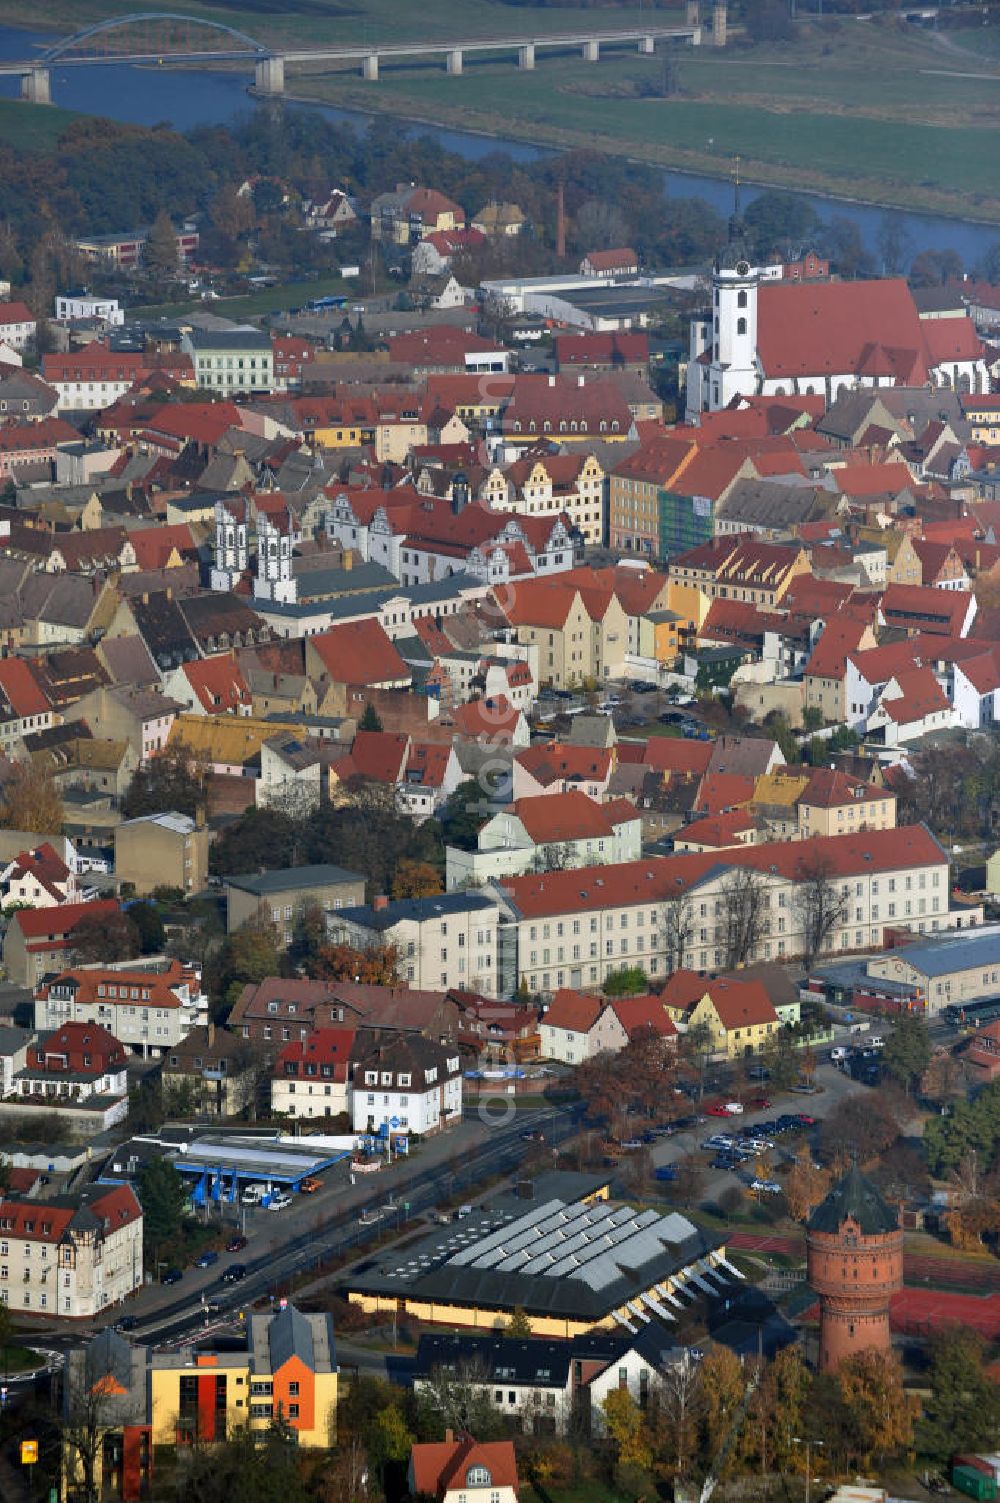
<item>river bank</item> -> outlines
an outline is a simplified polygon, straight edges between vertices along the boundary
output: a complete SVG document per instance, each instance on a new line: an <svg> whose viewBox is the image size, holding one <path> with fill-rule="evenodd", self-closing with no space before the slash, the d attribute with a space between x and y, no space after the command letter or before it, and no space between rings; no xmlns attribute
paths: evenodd
<svg viewBox="0 0 1000 1503"><path fill-rule="evenodd" d="M689 181L694 194L706 178L724 191L723 204L731 198L731 165L720 161L717 153L689 151L663 143L623 140L591 130L583 131L534 121L525 125L515 118L493 119L467 108L438 103L433 115L410 109L401 110L397 98L379 97L371 84L355 85L338 74L336 84L321 90L289 89L284 97L287 102L324 109L333 108L370 118L388 117L415 128L439 131L444 127L491 143L492 149L505 151L512 140L541 154L582 149L625 158L630 162L660 167ZM804 167L780 166L740 155L741 179L749 189L790 191L834 208L862 208L880 213L897 212L1000 230L1000 196L977 204L971 213L967 195L905 185L871 183L866 192L860 177L856 191L848 192L832 177ZM271 102L251 85L246 94L262 103Z"/></svg>
<svg viewBox="0 0 1000 1503"><path fill-rule="evenodd" d="M731 158L718 138L711 147L693 131L697 150L663 137L668 133L661 119L658 139L613 134L601 125L608 113L603 99L590 98L591 123L585 135L558 125L545 127L522 113L492 108L485 118L481 108L488 89L501 88L508 101L519 74L494 68L470 69L464 79L439 77L432 99L402 99L388 69L383 83L367 84L345 74L295 77L283 108L313 111L362 131L379 116L431 135L444 149L476 161L497 151L525 163L547 153L582 145L630 160L652 163L662 169L667 213L670 199L701 198L725 216L732 209ZM810 203L821 220L843 217L856 225L866 248L877 256L887 209L902 229L909 254L948 247L958 252L966 266L977 265L1000 236L1000 196L955 195L952 199L926 190L902 189L892 203L858 176L833 182L831 192L817 192L820 172L771 164L757 171L749 140L740 149L746 204L769 187L789 188ZM254 100L245 70L150 68L119 64L97 64L83 68L52 68L55 104L81 115L104 116L145 127L164 122L183 132L198 126L231 125L255 109L275 106ZM51 40L47 33L0 27L0 59L22 58ZM0 77L0 117L26 110L26 120L41 121L49 107L14 105L18 80ZM612 61L589 74L591 88L605 88L618 70L641 66L638 58L629 63ZM562 65L572 87L581 87L579 70ZM411 96L417 94L417 72L403 81ZM545 69L533 76L536 90L549 82ZM470 87L481 103L479 111L466 105ZM452 101L439 103L445 81ZM681 108L689 111L697 102L684 100ZM554 91L560 67L551 78Z"/></svg>

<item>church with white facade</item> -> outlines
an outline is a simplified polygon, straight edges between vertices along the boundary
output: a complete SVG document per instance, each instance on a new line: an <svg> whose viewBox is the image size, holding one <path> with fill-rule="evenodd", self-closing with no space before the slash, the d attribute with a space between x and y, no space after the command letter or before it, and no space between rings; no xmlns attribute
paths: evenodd
<svg viewBox="0 0 1000 1503"><path fill-rule="evenodd" d="M687 385L687 420L697 422L699 413L723 410L737 398L755 396L819 395L830 405L843 390L864 387L931 385L972 392L989 391L989 376L984 348L972 320L965 315L921 319L906 281L900 278L853 281L783 279L781 266L754 266L742 238L736 237L717 260L712 280L712 312L692 320Z"/></svg>
<svg viewBox="0 0 1000 1503"><path fill-rule="evenodd" d="M297 601L297 581L292 571L293 549L302 538L295 517L281 493L264 493L251 497L239 495L217 499L215 506L215 540L214 561L211 571L211 589L219 591L235 591L244 578L250 579L254 600L291 604Z"/></svg>

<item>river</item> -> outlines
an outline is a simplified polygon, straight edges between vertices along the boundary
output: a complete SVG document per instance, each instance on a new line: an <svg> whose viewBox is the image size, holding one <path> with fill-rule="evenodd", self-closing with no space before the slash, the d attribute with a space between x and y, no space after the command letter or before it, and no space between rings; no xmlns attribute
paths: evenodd
<svg viewBox="0 0 1000 1503"><path fill-rule="evenodd" d="M143 68L126 65L98 65L60 69L57 63L52 72L53 102L68 109L147 126L168 122L180 131L204 124L226 124L257 107L247 92L248 75L232 72ZM1000 227L943 217L895 210L891 211L906 233L912 255L928 249L955 249L966 265L973 265L1000 236ZM499 150L522 162L547 154L546 148L433 125L414 126L413 131L433 136L445 148L473 160ZM838 215L857 223L866 248L875 253L884 210L820 195L802 194L824 219ZM726 180L665 170L665 190L670 197L700 197L728 215L732 200L732 187ZM0 26L0 59L24 58L52 44L53 35ZM360 111L288 101L289 108L310 109L363 130L373 117ZM18 95L18 79L1 77L0 98ZM750 203L760 190L746 184L743 204Z"/></svg>

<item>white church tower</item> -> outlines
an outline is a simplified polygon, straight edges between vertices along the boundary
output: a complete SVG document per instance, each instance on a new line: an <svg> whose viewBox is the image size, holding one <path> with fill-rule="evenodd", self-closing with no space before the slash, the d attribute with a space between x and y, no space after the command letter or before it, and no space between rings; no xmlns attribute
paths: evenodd
<svg viewBox="0 0 1000 1503"><path fill-rule="evenodd" d="M249 560L247 505L245 497L238 495L215 501L215 551L210 583L213 591L231 591L247 569Z"/></svg>
<svg viewBox="0 0 1000 1503"><path fill-rule="evenodd" d="M717 411L727 407L734 397L755 395L759 390L760 376L757 358L758 291L763 272L753 265L746 238L746 228L741 217L739 171L737 161L734 212L729 223L729 243L716 259L712 281L712 305L710 318L692 322L687 407L689 418L702 411Z"/></svg>
<svg viewBox="0 0 1000 1503"><path fill-rule="evenodd" d="M297 581L292 574L292 551L295 533L294 517L287 507L281 510L268 511L258 510L256 527L257 541L257 556L253 592L256 599L288 604L295 603L297 599Z"/></svg>

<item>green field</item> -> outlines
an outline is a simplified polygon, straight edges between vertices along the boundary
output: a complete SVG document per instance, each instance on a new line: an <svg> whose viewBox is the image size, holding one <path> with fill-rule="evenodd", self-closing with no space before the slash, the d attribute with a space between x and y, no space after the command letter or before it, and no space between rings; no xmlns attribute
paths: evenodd
<svg viewBox="0 0 1000 1503"><path fill-rule="evenodd" d="M594 67L572 57L540 54L535 72L517 72L508 61L468 61L463 76L447 76L440 65L386 67L378 84L366 84L350 72L292 75L290 90L335 103L402 114L562 146L581 145L723 177L738 153L748 177L777 185L1000 220L1000 190L995 169L996 131L1000 123L1000 67L953 42L947 53L930 35L857 24L832 31L805 27L793 47L685 49L678 54L679 93L669 98L650 97L661 79L662 61L616 50ZM969 48L981 41L979 32L955 34ZM967 72L990 75L971 79L957 75Z"/></svg>
<svg viewBox="0 0 1000 1503"><path fill-rule="evenodd" d="M328 295L350 294L350 285L339 277L334 276L302 282L288 283L236 297L229 297L206 301L193 297L171 303L141 308L143 317L168 318L179 317L196 309L211 312L230 319L243 319L304 306L308 301Z"/></svg>
<svg viewBox="0 0 1000 1503"><path fill-rule="evenodd" d="M288 92L328 102L563 147L583 146L714 176L727 176L738 153L747 178L769 184L1000 222L1000 187L995 168L995 133L1000 124L1000 24L936 33L885 18L874 23L848 20L801 24L791 42L753 47L737 35L726 50L682 47L675 54L678 88L663 98L663 56L641 57L629 46L606 48L598 65L587 64L576 54L539 51L535 71L518 71L509 56L466 54L464 75L447 76L441 57L414 64L384 62L379 83L361 81L355 66L331 69L288 67ZM234 26L271 45L449 39L564 32L577 28L667 24L683 15L683 8L553 6L538 8L487 0L428 0L414 6L399 0L174 0L170 10ZM42 16L28 13L23 0L0 0L0 22L43 24L64 32L93 19L136 11L135 0L47 0ZM49 122L36 128L43 143L58 133L53 110ZM0 117L0 140L23 124Z"/></svg>
<svg viewBox="0 0 1000 1503"><path fill-rule="evenodd" d="M60 135L74 121L81 118L77 113L51 106L34 104L13 100L0 100L0 144L20 150L47 152L54 150Z"/></svg>
<svg viewBox="0 0 1000 1503"><path fill-rule="evenodd" d="M454 37L457 26L463 38L510 35L528 29L537 34L567 33L583 25L609 30L651 22L649 4L634 3L610 10L571 5L529 10L497 0L420 0L419 5L397 0L249 0L172 0L168 11L228 25L266 42L359 43ZM0 23L71 32L93 21L139 13L145 8L133 0L48 0L34 11L21 0L0 0ZM656 9L652 24L665 25L683 19L684 7L680 0L675 7Z"/></svg>

